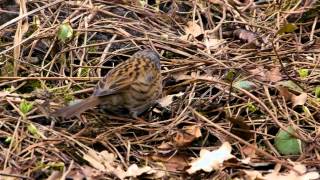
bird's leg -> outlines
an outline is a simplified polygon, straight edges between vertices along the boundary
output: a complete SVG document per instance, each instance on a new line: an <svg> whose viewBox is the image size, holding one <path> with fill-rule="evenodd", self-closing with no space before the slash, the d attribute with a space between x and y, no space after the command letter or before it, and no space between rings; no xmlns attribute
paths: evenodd
<svg viewBox="0 0 320 180"><path fill-rule="evenodd" d="M144 123L148 123L142 118L138 117L138 115L136 111L131 111L130 113L131 117L134 117L132 118L138 121Z"/></svg>

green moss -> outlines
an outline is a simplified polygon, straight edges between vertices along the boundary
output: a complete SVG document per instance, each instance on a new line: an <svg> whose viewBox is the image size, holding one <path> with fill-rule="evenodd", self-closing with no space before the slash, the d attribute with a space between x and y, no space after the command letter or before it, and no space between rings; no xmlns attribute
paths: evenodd
<svg viewBox="0 0 320 180"><path fill-rule="evenodd" d="M68 102L72 101L73 99L74 101L74 96L72 94L68 93L66 94L64 94L64 100Z"/></svg>
<svg viewBox="0 0 320 180"><path fill-rule="evenodd" d="M71 94L72 91L70 89L62 88L58 88L60 89L55 89L50 91L54 94L60 95L59 94L63 95L63 97L66 102L70 102L70 101L74 100L74 95Z"/></svg>
<svg viewBox="0 0 320 180"><path fill-rule="evenodd" d="M84 77L88 77L89 75L90 69L87 67L83 67L85 68L81 68L81 75L79 76Z"/></svg>

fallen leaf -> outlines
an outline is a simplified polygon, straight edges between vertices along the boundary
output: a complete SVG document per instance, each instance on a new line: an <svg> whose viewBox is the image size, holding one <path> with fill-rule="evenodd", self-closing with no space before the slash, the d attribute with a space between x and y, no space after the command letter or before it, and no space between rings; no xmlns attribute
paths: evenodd
<svg viewBox="0 0 320 180"><path fill-rule="evenodd" d="M99 177L103 176L103 172L91 167L87 165L83 165L85 166L81 166L79 171L81 172L79 172L77 171L72 173L75 175L71 176L74 180L77 180L72 176L79 177L78 180L82 179L84 179L80 177L84 176L84 178L89 179L100 179L97 177Z"/></svg>
<svg viewBox="0 0 320 180"><path fill-rule="evenodd" d="M181 131L177 132L174 138L173 139L173 144L177 146L178 147L185 147L189 145L195 140L202 136L200 128L198 125L195 125L191 126L187 126L183 127Z"/></svg>
<svg viewBox="0 0 320 180"><path fill-rule="evenodd" d="M92 149L89 149L86 154L83 155L83 159L84 159L89 162L90 165L95 168L99 170L109 174L113 174L119 178L120 179L124 179L126 176L126 172L122 169L120 165L115 162L115 155L106 151L98 152Z"/></svg>
<svg viewBox="0 0 320 180"><path fill-rule="evenodd" d="M316 171L311 172L307 172L307 170L305 166L300 163L296 162L290 162L294 165L293 169L297 170L295 171L293 170L292 170L287 173L279 173L278 169L277 171L276 169L274 172L267 174L261 178L263 179L270 180L268 179L285 180L310 180L317 179L320 177L319 172L314 172ZM300 176L296 171L302 174Z"/></svg>
<svg viewBox="0 0 320 180"><path fill-rule="evenodd" d="M290 80L286 81L281 81L276 83L276 86L282 86L294 91L299 92L303 92L303 90L294 82Z"/></svg>
<svg viewBox="0 0 320 180"><path fill-rule="evenodd" d="M208 38L204 38L204 43L207 49L212 50L219 48L219 46L225 42L225 40L221 39Z"/></svg>
<svg viewBox="0 0 320 180"><path fill-rule="evenodd" d="M146 173L147 174L151 174L155 173L155 169L154 171L151 167L147 166L145 166L140 168L135 164L133 164L129 166L125 174L125 177L135 177L135 178L141 175Z"/></svg>
<svg viewBox="0 0 320 180"><path fill-rule="evenodd" d="M241 80L236 82L235 82L233 86L236 88L240 89L251 90L255 88L256 86L256 84L250 81L245 80Z"/></svg>
<svg viewBox="0 0 320 180"><path fill-rule="evenodd" d="M172 101L173 103L173 98L178 97L180 97L184 95L184 93L182 92L178 92L180 93L168 95L162 98L157 101L159 105L160 104L162 107L166 107L170 105L171 105Z"/></svg>
<svg viewBox="0 0 320 180"><path fill-rule="evenodd" d="M258 35L257 33L244 29L238 29L233 32L233 35L239 39L248 43L251 44L255 45L257 47L261 47L262 42L259 40L261 39Z"/></svg>
<svg viewBox="0 0 320 180"><path fill-rule="evenodd" d="M256 68L248 71L255 76L255 78L262 81L277 82L281 80L282 80L282 76L280 72L280 68L279 67L275 67L270 70L268 70L261 66L259 66Z"/></svg>
<svg viewBox="0 0 320 180"><path fill-rule="evenodd" d="M291 99L291 98L293 94L290 92L289 91L287 88L280 86L277 87L277 88L281 97L282 95L286 101L292 100Z"/></svg>
<svg viewBox="0 0 320 180"><path fill-rule="evenodd" d="M297 155L301 154L303 145L300 139L298 139L290 134L291 133L296 133L296 132L291 125L287 129L289 132L279 129L279 130L275 137L274 141L274 145L281 155Z"/></svg>
<svg viewBox="0 0 320 180"><path fill-rule="evenodd" d="M266 76L268 79L268 81L273 82L278 82L283 79L282 78L280 71L280 68L279 67L275 67L273 68L269 71L266 72Z"/></svg>
<svg viewBox="0 0 320 180"><path fill-rule="evenodd" d="M245 146L241 148L241 149L243 153L246 157L254 158L257 157L256 152L256 148L254 148L250 146Z"/></svg>
<svg viewBox="0 0 320 180"><path fill-rule="evenodd" d="M290 92L287 88L279 86L277 88L279 91L281 96L283 96L286 101L290 101L292 102L292 106L295 107L299 105L304 105L306 103L307 99L307 93L302 93L299 95L298 96Z"/></svg>
<svg viewBox="0 0 320 180"><path fill-rule="evenodd" d="M246 175L244 179L248 180L252 180L263 179L263 178L262 174L258 171L252 170L243 170L243 173L244 171Z"/></svg>
<svg viewBox="0 0 320 180"><path fill-rule="evenodd" d="M190 174L196 173L194 172L201 170L202 170L206 172L210 172L213 170L218 170L222 165L224 161L236 157L231 154L231 151L232 149L230 143L228 142L224 142L219 149L213 151L209 151L205 149L202 149L200 152L200 157L190 163L191 167L186 171Z"/></svg>
<svg viewBox="0 0 320 180"><path fill-rule="evenodd" d="M266 76L266 68L265 70L263 66L258 66L257 68L249 70L247 70L259 80L263 81L267 81Z"/></svg>
<svg viewBox="0 0 320 180"><path fill-rule="evenodd" d="M181 154L176 154L172 156L166 156L158 154L155 154L151 156L150 157L151 160L161 162L165 166L165 170L168 171L173 171L173 172L177 171L181 171L185 169L188 165L187 158L188 160L188 158Z"/></svg>
<svg viewBox="0 0 320 180"><path fill-rule="evenodd" d="M307 93L301 93L301 94L297 96L295 95L292 96L291 99L293 106L294 107L300 105L304 105L307 100Z"/></svg>
<svg viewBox="0 0 320 180"><path fill-rule="evenodd" d="M183 127L183 130L185 130L185 132L190 134L197 138L201 137L202 136L200 127L198 125L195 125L191 126L187 126Z"/></svg>
<svg viewBox="0 0 320 180"><path fill-rule="evenodd" d="M182 132L177 132L174 138L173 139L173 144L174 144L178 147L185 147L191 144L191 143L197 138L192 135L188 133Z"/></svg>
<svg viewBox="0 0 320 180"><path fill-rule="evenodd" d="M203 32L200 26L194 21L188 21L186 26L185 27L185 32L186 34L182 36L181 37L182 40L187 40L191 39L188 37L192 36L190 37L194 38L202 34L203 34Z"/></svg>

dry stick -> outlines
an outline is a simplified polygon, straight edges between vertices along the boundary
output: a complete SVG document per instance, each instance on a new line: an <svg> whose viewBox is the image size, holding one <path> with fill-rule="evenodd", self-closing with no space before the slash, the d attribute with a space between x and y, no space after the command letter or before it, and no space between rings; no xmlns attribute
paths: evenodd
<svg viewBox="0 0 320 180"><path fill-rule="evenodd" d="M111 43L108 43L103 52L100 58L99 62L99 66L102 66L105 59L110 49L112 44L117 37L116 33L115 35L113 35L111 39L108 41ZM98 76L101 77L101 68L98 68L97 71Z"/></svg>
<svg viewBox="0 0 320 180"><path fill-rule="evenodd" d="M53 1L52 3L47 4L43 6L28 12L29 13L26 13L21 16L19 16L5 23L0 26L0 31L9 25L14 23L34 13L40 11L56 4L61 3L59 2L63 2L66 0L55 0L57 1Z"/></svg>
<svg viewBox="0 0 320 180"><path fill-rule="evenodd" d="M22 179L32 179L30 178L29 177L17 174L12 174L1 172L0 171L0 176L13 177L15 178L13 179L17 178ZM10 179L12 178L7 178Z"/></svg>
<svg viewBox="0 0 320 180"><path fill-rule="evenodd" d="M17 80L21 81L28 80L66 80L83 81L94 81L99 80L102 78L100 77L0 77L0 81L7 80Z"/></svg>
<svg viewBox="0 0 320 180"><path fill-rule="evenodd" d="M274 38L271 42L273 50L274 51L277 58L281 67L281 68L285 74L289 79L290 80L292 81L304 91L305 89L295 80L290 76L289 75L286 69L283 64L281 59L275 47L274 42Z"/></svg>
<svg viewBox="0 0 320 180"><path fill-rule="evenodd" d="M300 175L301 175L301 173L293 168L288 162L281 160L280 160L268 153L258 148L251 144L239 137L231 133L220 126L218 124L214 123L205 117L195 110L190 107L191 111L202 120L209 124L210 125L221 131L227 135L228 135L235 139L241 143L246 145L253 149L254 149L261 154L280 164L293 171L294 171Z"/></svg>
<svg viewBox="0 0 320 180"><path fill-rule="evenodd" d="M20 81L35 80L62 80L79 81L97 81L101 79L101 77L0 77L0 81L9 80L11 80L12 81L0 83L0 87L10 84L15 83Z"/></svg>

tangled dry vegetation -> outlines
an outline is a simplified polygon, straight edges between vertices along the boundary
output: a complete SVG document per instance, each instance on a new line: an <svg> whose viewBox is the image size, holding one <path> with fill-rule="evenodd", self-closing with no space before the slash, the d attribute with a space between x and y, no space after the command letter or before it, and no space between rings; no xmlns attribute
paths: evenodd
<svg viewBox="0 0 320 180"><path fill-rule="evenodd" d="M113 179L138 178L164 179L168 178L193 179L269 179L273 178L306 179L319 178L317 173L320 169L319 145L320 95L319 77L320 47L319 5L318 1L234 0L185 1L167 0L152 1L56 0L31 1L20 0L18 4L8 0L1 0L0 5L0 66L1 70L0 85L0 160L0 178L25 179ZM120 62L124 61L135 52L145 48L153 49L160 53L164 88L163 97L156 106L140 116L146 121L135 121L130 118L111 115L98 108L87 111L81 117L66 120L49 117L51 112L77 99L88 97L98 79ZM279 134L286 134L281 138Z"/></svg>

